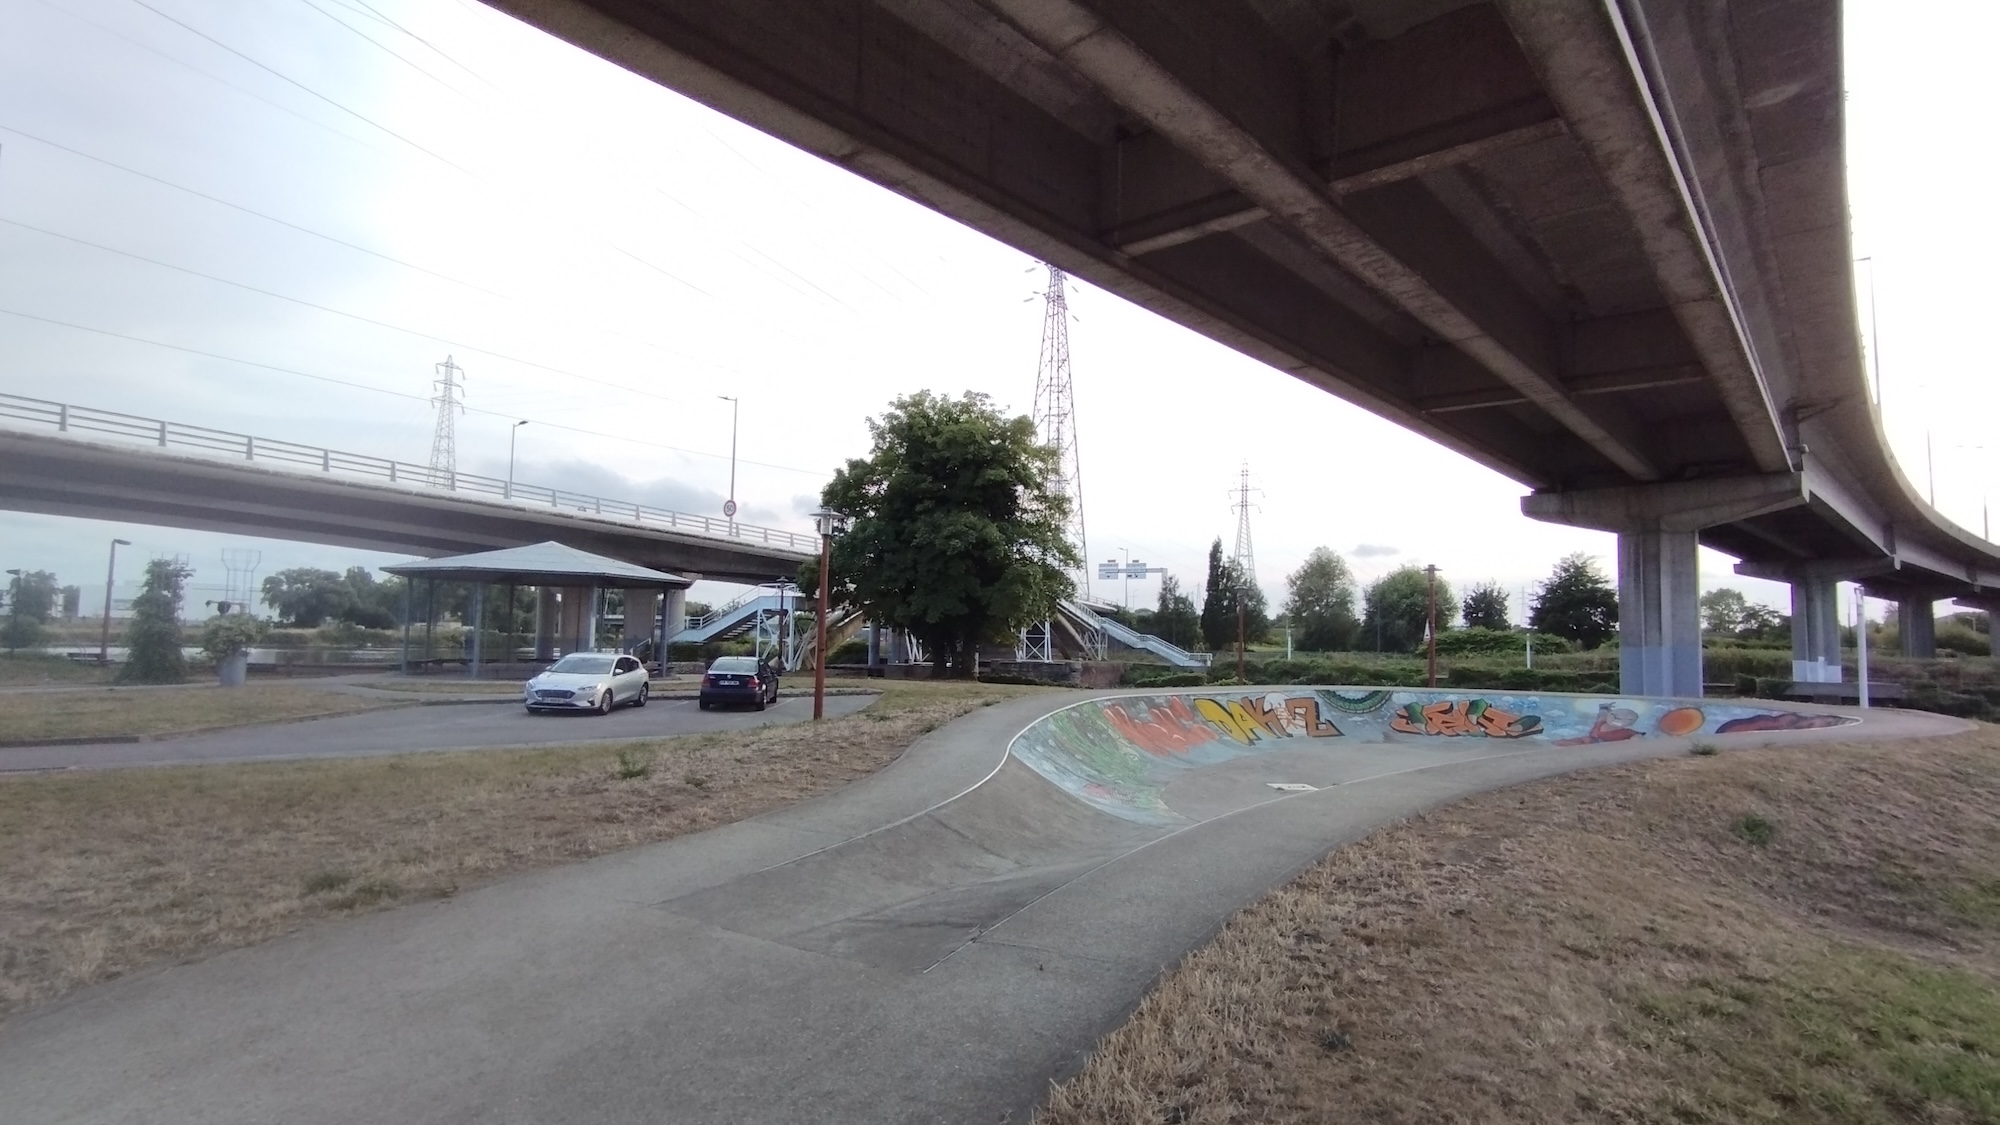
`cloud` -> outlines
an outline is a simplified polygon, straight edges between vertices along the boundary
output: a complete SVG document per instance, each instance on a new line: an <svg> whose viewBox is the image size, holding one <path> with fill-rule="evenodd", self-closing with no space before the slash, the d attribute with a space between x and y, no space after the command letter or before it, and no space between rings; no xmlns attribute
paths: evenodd
<svg viewBox="0 0 2000 1125"><path fill-rule="evenodd" d="M1400 549L1393 546L1363 543L1358 545L1349 552L1354 558L1368 558L1392 556L1400 553Z"/></svg>

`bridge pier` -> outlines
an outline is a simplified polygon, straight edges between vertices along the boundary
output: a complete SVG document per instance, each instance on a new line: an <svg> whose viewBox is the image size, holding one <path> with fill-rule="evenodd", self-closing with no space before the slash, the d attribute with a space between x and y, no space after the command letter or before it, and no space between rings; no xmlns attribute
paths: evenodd
<svg viewBox="0 0 2000 1125"><path fill-rule="evenodd" d="M1627 695L1700 697L1703 686L1697 533L1705 528L1795 506L1806 502L1802 476L1790 472L1757 476L1646 485L1595 490L1536 493L1522 498L1522 512L1532 518L1618 534L1620 690Z"/></svg>
<svg viewBox="0 0 2000 1125"><path fill-rule="evenodd" d="M556 638L559 626L559 610L556 587L544 585L537 588L535 621L534 658L538 662L548 662L555 659Z"/></svg>
<svg viewBox="0 0 2000 1125"><path fill-rule="evenodd" d="M560 627L559 640L564 653L587 652L594 648L596 627L595 602L596 591L589 587L566 587L560 589Z"/></svg>
<svg viewBox="0 0 2000 1125"><path fill-rule="evenodd" d="M1899 598L1897 602L1898 628L1900 652L1905 658L1933 659L1936 655L1934 601L1928 593Z"/></svg>
<svg viewBox="0 0 2000 1125"><path fill-rule="evenodd" d="M1798 577L1791 581L1793 670L1793 681L1815 683L1840 683L1844 678L1841 651L1836 580L1831 577Z"/></svg>
<svg viewBox="0 0 2000 1125"><path fill-rule="evenodd" d="M625 652L634 653L648 641L653 641L656 649L658 642L658 617L660 605L659 591L651 589L625 589L624 594L624 627L621 645Z"/></svg>

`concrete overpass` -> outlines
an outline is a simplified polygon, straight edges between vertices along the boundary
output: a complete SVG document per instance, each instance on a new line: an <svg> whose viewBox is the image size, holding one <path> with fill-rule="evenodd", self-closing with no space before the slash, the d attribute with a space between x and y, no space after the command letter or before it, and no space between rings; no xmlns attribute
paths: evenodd
<svg viewBox="0 0 2000 1125"><path fill-rule="evenodd" d="M544 506L428 487L416 466L407 484L377 483L334 475L335 466L316 474L110 443L0 429L0 509L249 535L431 557L556 541L577 549L691 577L750 583L793 577L816 548L812 536L739 525L735 537L724 533L725 522L713 521L715 532L677 528L631 516L580 503Z"/></svg>
<svg viewBox="0 0 2000 1125"><path fill-rule="evenodd" d="M1854 306L1845 193L1839 0L1753 0L1714 6L1655 0L1074 0L739 0L487 0L490 4L1420 433L1529 487L1527 515L1618 533L1624 690L1637 694L1700 693L1697 542L1740 557L1743 572L1792 582L1800 678L1839 669L1833 583L1852 578L1901 603L1907 641L1920 652L1934 597L1994 605L2000 550L1945 521L1911 488L1889 453L1866 383Z"/></svg>

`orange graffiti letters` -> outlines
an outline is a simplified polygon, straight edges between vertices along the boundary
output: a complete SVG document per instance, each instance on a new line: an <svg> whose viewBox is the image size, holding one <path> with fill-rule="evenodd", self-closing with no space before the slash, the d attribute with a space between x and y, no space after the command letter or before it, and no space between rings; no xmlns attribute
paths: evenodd
<svg viewBox="0 0 2000 1125"><path fill-rule="evenodd" d="M1105 707L1106 717L1121 736L1150 753L1162 756L1185 753L1214 739L1215 735L1212 729L1196 720L1194 715L1183 708L1149 708L1143 720L1134 716L1121 705L1113 704Z"/></svg>

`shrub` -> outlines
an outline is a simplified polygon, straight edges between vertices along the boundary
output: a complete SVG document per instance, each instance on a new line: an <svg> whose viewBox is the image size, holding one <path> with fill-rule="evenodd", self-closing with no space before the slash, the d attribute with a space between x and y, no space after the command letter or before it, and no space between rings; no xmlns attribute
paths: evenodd
<svg viewBox="0 0 2000 1125"><path fill-rule="evenodd" d="M1136 686L1152 688L1201 686L1207 682L1206 675L1196 672L1183 672L1164 675L1142 677L1131 681L1132 686Z"/></svg>
<svg viewBox="0 0 2000 1125"><path fill-rule="evenodd" d="M1756 677L1748 674L1740 674L1735 677L1735 690L1738 697L1755 697L1758 693L1758 681Z"/></svg>
<svg viewBox="0 0 2000 1125"><path fill-rule="evenodd" d="M1768 845L1775 837L1777 830L1775 823L1757 813L1745 813L1732 824L1732 831L1741 838L1754 845L1761 846Z"/></svg>
<svg viewBox="0 0 2000 1125"><path fill-rule="evenodd" d="M653 754L631 748L618 750L614 776L625 781L649 777L653 768Z"/></svg>
<svg viewBox="0 0 2000 1125"><path fill-rule="evenodd" d="M261 638L265 630L263 621L243 614L230 614L213 617L204 625L201 635L201 648L212 660L219 661L248 649Z"/></svg>
<svg viewBox="0 0 2000 1125"><path fill-rule="evenodd" d="M188 570L172 559L155 559L148 562L141 594L133 600L133 614L127 629L128 656L117 677L119 683L164 684L185 682L188 669L182 651L182 633L178 620Z"/></svg>

